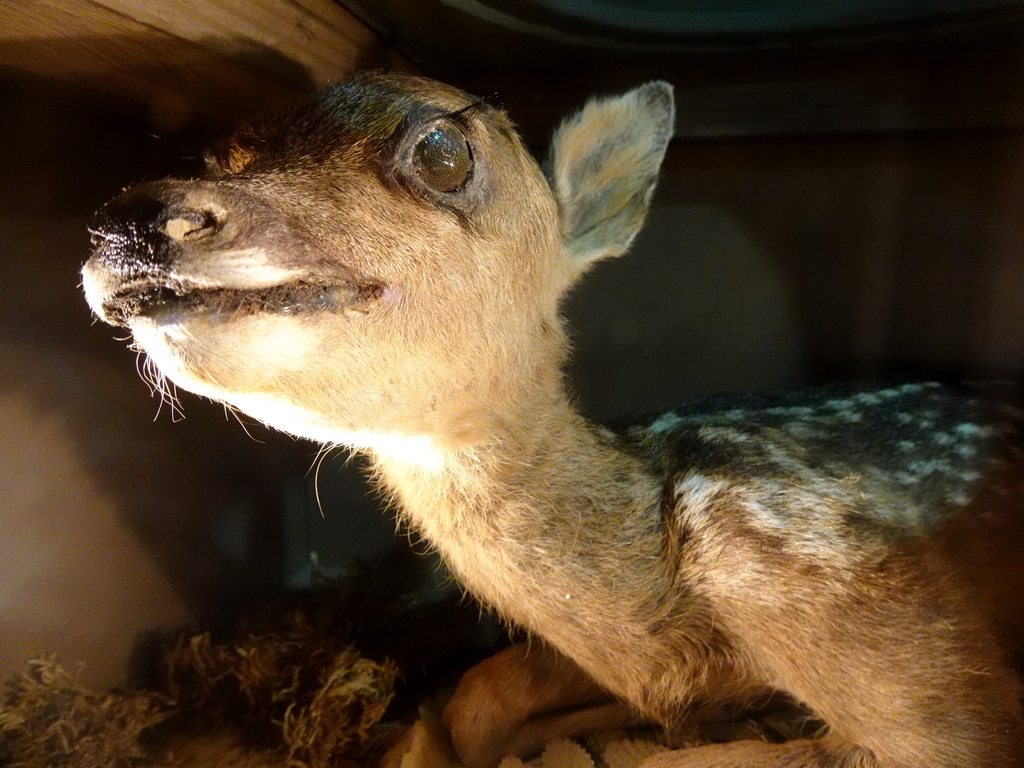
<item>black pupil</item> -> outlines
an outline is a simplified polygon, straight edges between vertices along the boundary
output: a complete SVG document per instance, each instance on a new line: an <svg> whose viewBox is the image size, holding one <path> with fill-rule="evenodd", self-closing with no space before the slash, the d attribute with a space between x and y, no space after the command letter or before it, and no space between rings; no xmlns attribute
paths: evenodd
<svg viewBox="0 0 1024 768"><path fill-rule="evenodd" d="M415 147L415 158L416 171L421 180L431 188L440 192L453 192L459 189L470 173L471 162L468 145L461 131L452 126L440 126L427 133Z"/></svg>

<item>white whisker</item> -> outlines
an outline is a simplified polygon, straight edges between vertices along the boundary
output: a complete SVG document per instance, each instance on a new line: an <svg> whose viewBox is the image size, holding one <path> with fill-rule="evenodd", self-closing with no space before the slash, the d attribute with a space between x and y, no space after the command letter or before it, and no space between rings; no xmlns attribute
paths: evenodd
<svg viewBox="0 0 1024 768"><path fill-rule="evenodd" d="M165 404L170 408L172 423L177 423L185 419L185 415L178 396L176 387L161 371L140 346L132 345L136 353L136 370L142 380L146 383L152 397L156 397L158 401L157 409L153 419L155 422L159 418Z"/></svg>
<svg viewBox="0 0 1024 768"><path fill-rule="evenodd" d="M309 471L313 472L313 477L314 495L321 517L325 519L325 514L319 492L319 476L320 470L327 456L342 446L334 444L321 444L306 476L308 479ZM351 455L346 458L346 462L351 459Z"/></svg>
<svg viewBox="0 0 1024 768"><path fill-rule="evenodd" d="M226 402L222 403L225 411L225 417L226 419L229 413L239 423L243 430L250 439L260 444L265 444L265 442L254 437L249 430L249 426L242 418L239 411L233 406Z"/></svg>

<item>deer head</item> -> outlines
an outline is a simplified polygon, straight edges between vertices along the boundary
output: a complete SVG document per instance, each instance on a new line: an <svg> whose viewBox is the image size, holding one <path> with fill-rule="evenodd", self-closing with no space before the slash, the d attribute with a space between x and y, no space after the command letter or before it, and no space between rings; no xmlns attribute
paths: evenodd
<svg viewBox="0 0 1024 768"><path fill-rule="evenodd" d="M654 82L616 98L593 101L556 131L545 176L501 111L445 85L415 77L368 74L328 89L284 114L249 123L208 154L206 178L137 184L98 211L91 226L95 252L82 271L86 297L100 319L129 328L135 342L176 385L240 409L286 432L320 441L385 452L413 449L426 455L503 435L560 392L558 371L566 348L558 317L559 298L593 261L624 252L642 224L674 120L671 88Z"/></svg>

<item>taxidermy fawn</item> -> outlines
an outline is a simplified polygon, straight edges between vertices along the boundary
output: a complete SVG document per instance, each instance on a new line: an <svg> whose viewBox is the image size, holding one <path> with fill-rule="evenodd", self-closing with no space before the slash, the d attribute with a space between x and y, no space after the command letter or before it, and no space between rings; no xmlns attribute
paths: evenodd
<svg viewBox="0 0 1024 768"><path fill-rule="evenodd" d="M559 299L595 261L624 253L641 227L673 127L672 88L659 81L589 104L558 128L543 172L501 111L442 84L407 76L367 74L327 90L285 114L248 123L209 154L206 178L140 183L103 207L91 224L95 253L82 270L89 304L101 319L129 329L138 348L176 385L229 405L295 435L368 453L380 485L472 594L533 636L467 674L444 718L464 765L486 768L551 736L642 718L661 723L684 744L698 722L742 714L779 695L812 711L826 732L778 743L750 740L673 749L650 759L649 768L761 768L845 766L888 768L1006 768L1024 765L1024 726L1011 659L1024 632L1019 590L1024 581L1017 427L1001 407L930 384L713 399L616 429L591 424L574 411L560 373L568 348L559 317Z"/></svg>

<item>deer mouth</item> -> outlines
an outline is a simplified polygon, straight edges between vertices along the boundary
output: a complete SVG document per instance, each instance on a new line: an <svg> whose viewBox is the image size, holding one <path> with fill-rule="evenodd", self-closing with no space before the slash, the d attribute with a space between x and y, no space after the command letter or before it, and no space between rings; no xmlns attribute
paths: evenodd
<svg viewBox="0 0 1024 768"><path fill-rule="evenodd" d="M89 223L93 253L82 269L83 285L89 305L100 318L113 325L128 327L143 319L162 325L198 320L227 321L249 315L295 315L319 312L363 312L384 293L383 287L359 276L343 264L322 264L310 246L261 200L237 192L195 183L169 180L139 186L106 203Z"/></svg>
<svg viewBox="0 0 1024 768"><path fill-rule="evenodd" d="M360 284L344 281L300 280L292 283L256 288L207 287L169 281L135 282L118 290L101 302L102 316L110 324L127 327L137 319L148 318L161 324L179 322L199 316L228 318L261 313L284 315L297 315L316 312L365 312L371 302L381 297L384 288L374 284Z"/></svg>

